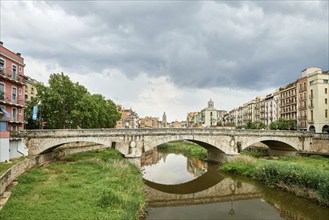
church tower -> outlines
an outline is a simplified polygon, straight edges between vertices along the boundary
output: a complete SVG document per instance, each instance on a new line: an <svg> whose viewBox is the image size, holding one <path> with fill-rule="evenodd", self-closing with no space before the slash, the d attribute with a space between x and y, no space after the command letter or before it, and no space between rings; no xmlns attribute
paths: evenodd
<svg viewBox="0 0 329 220"><path fill-rule="evenodd" d="M208 108L214 108L214 103L211 98L208 103Z"/></svg>
<svg viewBox="0 0 329 220"><path fill-rule="evenodd" d="M162 118L162 127L165 127L163 128L167 127L167 117L165 112L164 111Z"/></svg>

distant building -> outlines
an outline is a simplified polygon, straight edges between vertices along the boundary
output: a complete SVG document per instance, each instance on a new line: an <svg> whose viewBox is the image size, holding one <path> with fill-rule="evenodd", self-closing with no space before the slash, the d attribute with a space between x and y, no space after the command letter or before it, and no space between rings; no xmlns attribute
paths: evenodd
<svg viewBox="0 0 329 220"><path fill-rule="evenodd" d="M121 113L121 119L118 121L117 122L115 128L138 128L139 126L139 118L138 114L131 109L125 109L120 106L118 108Z"/></svg>
<svg viewBox="0 0 329 220"><path fill-rule="evenodd" d="M196 125L198 126L209 127L213 127L223 124L224 114L225 116L226 111L222 110L218 110L214 107L214 103L212 99L210 99L208 103L208 107L204 109L202 109L200 113L196 116Z"/></svg>
<svg viewBox="0 0 329 220"><path fill-rule="evenodd" d="M32 100L34 98L36 98L37 94L36 83L37 85L38 81L28 76L24 76L25 87L24 91L25 99L25 103Z"/></svg>
<svg viewBox="0 0 329 220"><path fill-rule="evenodd" d="M187 127L196 127L197 125L197 117L199 113L200 112L191 112L187 114Z"/></svg>
<svg viewBox="0 0 329 220"><path fill-rule="evenodd" d="M157 117L145 117L140 119L140 128L159 128L160 124L159 118Z"/></svg>

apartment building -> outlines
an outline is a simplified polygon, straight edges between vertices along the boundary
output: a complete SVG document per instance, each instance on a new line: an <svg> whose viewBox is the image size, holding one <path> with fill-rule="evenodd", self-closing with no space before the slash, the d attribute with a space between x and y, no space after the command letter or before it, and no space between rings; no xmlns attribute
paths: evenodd
<svg viewBox="0 0 329 220"><path fill-rule="evenodd" d="M329 132L328 107L328 103L329 97L328 93L329 87L329 71L322 71L320 68L312 67L302 71L302 75L307 76L307 80L308 90L307 88L308 100L307 99L308 106L307 115L308 129L309 131L318 132Z"/></svg>
<svg viewBox="0 0 329 220"><path fill-rule="evenodd" d="M1 121L7 121L8 125L7 129L10 131L22 130L24 127L24 88L24 66L25 68L24 59L20 53L15 53L8 49L4 47L2 42L0 42L0 107L4 113L5 111L4 117Z"/></svg>
<svg viewBox="0 0 329 220"><path fill-rule="evenodd" d="M295 121L295 126L297 122L297 81L294 82L289 84L279 89L280 95L280 117L284 119L285 120L291 120Z"/></svg>
<svg viewBox="0 0 329 220"><path fill-rule="evenodd" d="M32 100L33 98L37 97L37 93L36 84L39 82L35 80L28 76L24 76L25 87L24 94L25 103Z"/></svg>
<svg viewBox="0 0 329 220"><path fill-rule="evenodd" d="M308 129L307 113L308 111L308 87L307 78L306 74L302 74L305 75L301 78L297 80L297 108L298 106L297 113L297 128L298 130L307 131Z"/></svg>

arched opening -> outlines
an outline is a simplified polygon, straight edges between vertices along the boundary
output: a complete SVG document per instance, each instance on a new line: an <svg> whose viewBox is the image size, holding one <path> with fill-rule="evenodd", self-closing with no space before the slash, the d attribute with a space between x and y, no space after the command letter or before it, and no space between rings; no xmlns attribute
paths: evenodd
<svg viewBox="0 0 329 220"><path fill-rule="evenodd" d="M322 129L322 133L329 133L329 126L328 125L324 125Z"/></svg>
<svg viewBox="0 0 329 220"><path fill-rule="evenodd" d="M314 126L312 125L309 127L309 131L313 133L316 133L316 130Z"/></svg>
<svg viewBox="0 0 329 220"><path fill-rule="evenodd" d="M240 154L245 155L247 155L255 157L264 157L269 156L270 152L270 148L265 144L261 142L257 142L249 146L242 151L241 150Z"/></svg>
<svg viewBox="0 0 329 220"><path fill-rule="evenodd" d="M75 153L86 151L100 150L108 148L112 148L115 149L115 142L112 142L111 145L107 146L99 143L86 141L74 141L70 142L67 142L56 145L49 148L48 148L38 154L43 154L51 152L66 151L77 152ZM120 152L121 155L123 156L124 155Z"/></svg>
<svg viewBox="0 0 329 220"><path fill-rule="evenodd" d="M271 156L292 156L296 155L297 151L297 150L296 146L293 146L293 143L290 143L284 142L280 140L267 139L263 138L265 139L258 139L258 142L260 142L264 148L267 147L268 147L268 155ZM257 140L256 139L254 143L249 143L245 146L248 146L243 149L244 150L251 146L258 145L257 142Z"/></svg>

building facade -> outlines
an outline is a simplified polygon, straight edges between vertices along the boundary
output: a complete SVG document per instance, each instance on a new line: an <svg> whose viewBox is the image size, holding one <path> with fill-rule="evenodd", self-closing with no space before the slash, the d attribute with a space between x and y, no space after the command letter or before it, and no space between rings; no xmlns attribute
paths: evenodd
<svg viewBox="0 0 329 220"><path fill-rule="evenodd" d="M328 103L329 97L328 93L329 87L328 88L329 75L329 71L323 71L319 68L313 68L315 67L303 70L302 74L307 76L307 80L308 88L307 92L308 94L308 109L307 113L308 123L308 130L315 132L329 132L328 107Z"/></svg>
<svg viewBox="0 0 329 220"><path fill-rule="evenodd" d="M24 79L25 86L24 95L25 103L32 100L32 99L37 97L37 91L36 84L39 82L26 75L25 74Z"/></svg>
<svg viewBox="0 0 329 220"><path fill-rule="evenodd" d="M8 130L11 131L22 130L24 127L24 106L25 102L24 91L25 86L24 81L24 66L25 68L24 59L20 53L15 53L4 47L2 41L0 44L0 107L3 111L7 112L2 120L8 121Z"/></svg>

